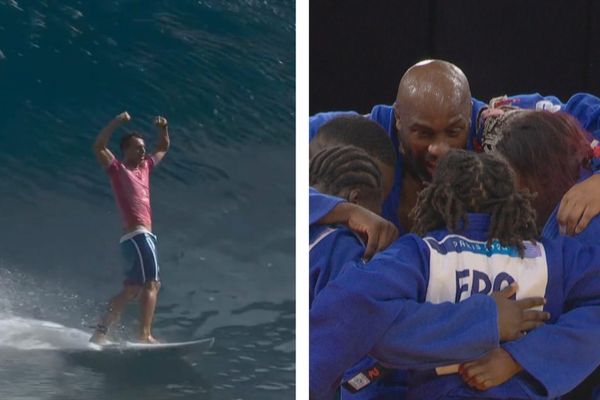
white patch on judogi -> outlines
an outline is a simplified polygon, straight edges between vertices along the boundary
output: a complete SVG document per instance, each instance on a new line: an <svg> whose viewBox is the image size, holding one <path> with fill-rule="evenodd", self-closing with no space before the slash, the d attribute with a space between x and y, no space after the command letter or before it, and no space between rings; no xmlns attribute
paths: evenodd
<svg viewBox="0 0 600 400"><path fill-rule="evenodd" d="M471 240L459 235L449 235L440 242L431 237L423 238L430 250L430 274L426 297L426 301L434 303L449 302L459 302L477 293L487 294L504 288L514 281L520 286L516 295L517 299L535 296L544 297L548 279L548 269L545 251L541 243L534 244L530 242L526 242L525 258L520 258L516 250L511 248L501 246L498 241L493 242L491 249L487 249L485 242Z"/></svg>

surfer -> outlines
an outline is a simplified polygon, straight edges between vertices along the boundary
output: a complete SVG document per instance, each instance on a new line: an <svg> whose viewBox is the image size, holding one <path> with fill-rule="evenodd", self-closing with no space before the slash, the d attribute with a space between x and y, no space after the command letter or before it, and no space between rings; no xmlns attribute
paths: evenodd
<svg viewBox="0 0 600 400"><path fill-rule="evenodd" d="M157 237L152 233L149 178L152 170L163 158L168 151L170 143L166 118L159 116L155 117L154 123L160 133L155 152L147 155L143 137L136 131L127 133L121 138L120 147L122 154L122 161L118 160L107 147L110 138L115 129L130 121L132 117L125 111L114 118L98 135L93 147L94 153L109 177L113 192L122 218L124 233L120 240L121 247L131 266L127 272L122 291L110 300L107 311L98 324L90 341L101 344L107 341L106 336L111 325L118 320L123 309L127 303L140 297L140 326L138 339L142 342L151 343L157 342L150 333L160 284L156 247Z"/></svg>

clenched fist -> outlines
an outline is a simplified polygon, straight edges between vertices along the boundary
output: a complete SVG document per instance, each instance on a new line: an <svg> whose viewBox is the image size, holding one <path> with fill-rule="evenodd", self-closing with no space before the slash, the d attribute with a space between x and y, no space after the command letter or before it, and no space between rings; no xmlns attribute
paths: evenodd
<svg viewBox="0 0 600 400"><path fill-rule="evenodd" d="M167 127L168 123L167 119L165 117L161 116L158 116L154 118L154 122L155 126L160 127L158 128L163 128Z"/></svg>
<svg viewBox="0 0 600 400"><path fill-rule="evenodd" d="M131 120L131 116L130 115L126 110L115 117L115 120L120 123L130 122L129 121Z"/></svg>

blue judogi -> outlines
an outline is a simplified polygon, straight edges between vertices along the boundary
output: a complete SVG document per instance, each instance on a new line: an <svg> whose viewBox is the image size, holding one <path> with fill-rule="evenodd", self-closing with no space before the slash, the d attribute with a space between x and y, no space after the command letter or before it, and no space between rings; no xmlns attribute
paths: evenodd
<svg viewBox="0 0 600 400"><path fill-rule="evenodd" d="M396 348L394 352L396 359L404 359L406 367L412 365L412 359L417 358L420 362L424 354L428 354L430 358L463 361L483 354L498 345L497 320L497 313L494 301L487 296L475 296L458 305L448 303L444 305L419 304L415 301L396 301L378 310L370 310L383 321L394 321L397 317L405 323L417 326L425 321L444 320L446 324L456 326L456 329L440 329L439 324L431 323L425 325L418 331L408 330L402 325L389 329L388 333L399 339L404 338L410 345L405 348ZM319 293L336 277L347 262L361 263L365 248L363 243L355 234L345 227L313 224L310 227L310 290L310 308L319 297ZM378 327L362 327L353 331L358 334L368 343L385 332L379 329L383 324ZM325 388L325 395L317 388L315 392L321 394L314 398L330 398L341 380L342 369L331 375L335 383ZM404 372L393 370L394 384L392 389L395 394L405 391ZM313 336L311 329L311 343L318 343L327 347L339 345L335 343L328 343L327 331L323 336L317 328ZM465 329L471 332L478 339L474 341L464 335ZM354 349L361 355L369 349L358 346ZM364 328L369 333L365 334L358 333Z"/></svg>
<svg viewBox="0 0 600 400"><path fill-rule="evenodd" d="M311 225L315 223L320 219L331 211L336 205L345 201L343 199L333 196L321 193L314 188L310 187L309 192L309 224Z"/></svg>
<svg viewBox="0 0 600 400"><path fill-rule="evenodd" d="M310 288L309 297L309 305L312 305L314 297L325 287L330 280L336 277L345 263L349 261L360 261L365 251L365 247L361 240L351 231L347 228L342 226L318 225L312 224L309 229Z"/></svg>
<svg viewBox="0 0 600 400"><path fill-rule="evenodd" d="M366 348L372 356L390 366L414 369L408 398L445 398L450 395L465 398L553 398L568 392L587 376L600 362L600 347L596 344L600 329L600 247L585 247L572 238L544 239L536 244L528 243L524 259L520 258L515 249L504 247L495 242L490 250L485 244L489 223L488 215L471 214L467 231L460 235L453 235L444 230L435 231L424 239L412 234L400 238L387 250L378 254L367 264L349 262L332 282L320 293L311 310L311 392L326 393L336 368L346 368L357 361L361 351ZM432 338L428 351L421 351L419 345L414 346L401 330L414 332L418 342L423 343L422 327L439 335L448 329L448 320L443 316L422 320L409 318L403 311L404 303L411 300L442 305L473 300L475 294L488 294L514 281L520 283L518 297L544 296L548 300L544 308L553 315L549 323L531 332L520 340L502 345L521 365L525 371L504 384L484 392L470 390L457 375L436 377L424 369L451 363L443 353L455 343ZM463 330L462 341L476 343L480 338ZM412 348L411 363L401 351L407 347ZM387 314L394 306L401 310L393 317ZM474 316L484 317L485 312L481 309ZM478 322L476 318L458 327ZM322 342L312 339L326 336ZM431 348L438 350L438 359ZM373 329L377 334L369 335Z"/></svg>
<svg viewBox="0 0 600 400"><path fill-rule="evenodd" d="M407 377L405 371L396 371L359 392L354 394L342 389L342 399L360 400L377 398L382 400L388 398L400 399L405 398ZM596 216L590 222L584 231L572 237L580 243L586 245L600 245L600 216ZM557 216L559 205L557 205L545 224L541 236L548 240L557 239L561 237L557 220ZM348 370L344 377L344 380L350 379L362 370L376 364L376 361L370 357L366 358ZM587 179L592 173L588 170L583 170L580 177L580 181Z"/></svg>

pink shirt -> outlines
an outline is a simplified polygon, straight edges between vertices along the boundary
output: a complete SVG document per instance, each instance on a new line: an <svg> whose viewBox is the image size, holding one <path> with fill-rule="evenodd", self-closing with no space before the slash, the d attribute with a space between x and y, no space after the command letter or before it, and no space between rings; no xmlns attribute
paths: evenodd
<svg viewBox="0 0 600 400"><path fill-rule="evenodd" d="M156 162L152 156L147 156L136 169L130 170L121 162L115 158L112 163L105 169L110 179L117 205L122 216L123 224L126 229L138 225L151 226L150 189L149 182L150 174Z"/></svg>

